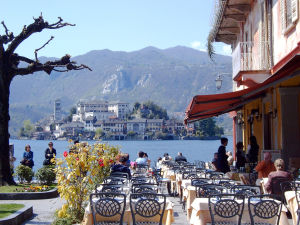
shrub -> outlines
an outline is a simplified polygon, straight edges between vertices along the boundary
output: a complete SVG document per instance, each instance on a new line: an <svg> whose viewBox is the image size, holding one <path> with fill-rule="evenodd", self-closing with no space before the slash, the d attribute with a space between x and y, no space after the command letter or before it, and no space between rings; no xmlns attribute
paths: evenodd
<svg viewBox="0 0 300 225"><path fill-rule="evenodd" d="M50 185L54 182L56 178L56 174L53 166L44 166L37 171L35 175L39 183L43 184Z"/></svg>
<svg viewBox="0 0 300 225"><path fill-rule="evenodd" d="M34 173L30 167L22 165L20 165L16 167L16 173L15 173L17 176L20 183L24 183L25 179L29 184L31 182L33 177L34 177Z"/></svg>
<svg viewBox="0 0 300 225"><path fill-rule="evenodd" d="M97 143L91 146L85 143L79 143L71 147L72 153L64 152L64 158L56 158L56 173L58 184L58 192L60 193L60 197L65 199L66 203L58 212L58 218L73 218L73 222L81 221L83 217L85 208L89 195L94 189L96 184L102 182L104 178L110 174L110 168L113 163L115 163L120 153L118 148L110 146L106 144Z"/></svg>

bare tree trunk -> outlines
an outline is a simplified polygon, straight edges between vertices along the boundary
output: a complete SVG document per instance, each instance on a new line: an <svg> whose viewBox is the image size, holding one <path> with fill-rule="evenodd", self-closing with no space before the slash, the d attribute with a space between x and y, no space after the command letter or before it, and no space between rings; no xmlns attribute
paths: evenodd
<svg viewBox="0 0 300 225"><path fill-rule="evenodd" d="M3 68L1 68L0 71L0 186L5 185L10 185L15 184L11 173L9 157L9 134L8 130L9 114L9 91L11 80L9 79L9 75L3 73Z"/></svg>

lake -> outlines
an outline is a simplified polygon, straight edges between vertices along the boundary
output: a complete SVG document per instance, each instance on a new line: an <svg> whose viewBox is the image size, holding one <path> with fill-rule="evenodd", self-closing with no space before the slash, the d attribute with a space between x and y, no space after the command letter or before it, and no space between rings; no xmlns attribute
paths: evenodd
<svg viewBox="0 0 300 225"><path fill-rule="evenodd" d="M143 151L147 153L152 162L153 166L155 161L157 161L158 157L162 157L164 153L168 153L174 159L178 152L182 152L185 157L191 162L194 162L195 160L210 161L212 160L214 152L216 152L220 144L220 140L172 140L170 141L106 141L104 142L115 146L119 146L120 150L125 153L129 153L130 157L130 160L136 160L138 151ZM14 156L16 157L15 168L22 159L23 154L25 145L29 144L34 154L34 161L35 165L33 168L35 171L42 167L43 160L45 159L44 152L48 146L49 140L20 140L10 139L10 144L14 144ZM57 152L58 157L62 157L64 151L68 151L70 143L66 141L56 141L52 141ZM232 137L230 135L228 138L229 142L228 143L227 150L232 151L233 147ZM90 141L87 143L91 144L95 143L95 141Z"/></svg>

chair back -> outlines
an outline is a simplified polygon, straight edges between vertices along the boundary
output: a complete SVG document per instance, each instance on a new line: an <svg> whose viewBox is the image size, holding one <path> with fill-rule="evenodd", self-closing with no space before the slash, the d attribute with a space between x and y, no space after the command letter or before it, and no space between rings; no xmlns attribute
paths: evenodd
<svg viewBox="0 0 300 225"><path fill-rule="evenodd" d="M184 171L182 175L182 179L188 179L197 178L198 176L196 171Z"/></svg>
<svg viewBox="0 0 300 225"><path fill-rule="evenodd" d="M90 195L90 204L92 212L94 223L94 224L98 224L96 218L97 213L101 218L101 222L110 221L110 222L114 222L116 224L123 224L123 219L125 210L126 202L126 196L125 194L108 192L106 193L94 193Z"/></svg>
<svg viewBox="0 0 300 225"><path fill-rule="evenodd" d="M245 202L244 196L242 196L231 194L222 194L214 195L214 194L209 196L209 209L211 217L212 224L241 224L241 219L243 214L244 208L244 200Z"/></svg>
<svg viewBox="0 0 300 225"><path fill-rule="evenodd" d="M158 188L157 184L144 183L140 183L138 184L132 184L132 187L131 192L134 193L158 193Z"/></svg>
<svg viewBox="0 0 300 225"><path fill-rule="evenodd" d="M205 174L205 177L211 179L223 178L224 177L224 173L220 172L211 171L207 171Z"/></svg>
<svg viewBox="0 0 300 225"><path fill-rule="evenodd" d="M248 201L248 208L251 221L251 225L257 224L259 223L264 224L262 223L271 224L279 224L280 217L282 205L283 204L279 201L273 198L277 196L271 195L258 195L256 196L249 196Z"/></svg>
<svg viewBox="0 0 300 225"><path fill-rule="evenodd" d="M192 178L191 183L192 186L197 186L205 184L209 184L211 181L212 183L212 181L206 178Z"/></svg>
<svg viewBox="0 0 300 225"><path fill-rule="evenodd" d="M261 191L259 186L243 185L236 185L231 187L231 190L234 194L243 195L247 198L248 197L254 195L261 195Z"/></svg>
<svg viewBox="0 0 300 225"><path fill-rule="evenodd" d="M196 197L199 198L207 198L211 195L222 194L227 190L226 188L220 185L212 184L204 184L202 185L196 185Z"/></svg>
<svg viewBox="0 0 300 225"><path fill-rule="evenodd" d="M139 193L132 193L130 196L130 207L133 221L133 225L135 225L142 221L143 221L145 225L148 222L153 222L153 217L158 217L157 224L162 225L162 221L164 213L166 206L166 196L162 194Z"/></svg>
<svg viewBox="0 0 300 225"><path fill-rule="evenodd" d="M108 184L121 184L121 185L126 183L128 180L127 178L119 177L110 176L105 178L104 177L103 183Z"/></svg>
<svg viewBox="0 0 300 225"><path fill-rule="evenodd" d="M128 173L120 172L111 172L110 176L113 177L119 177L129 179L129 177Z"/></svg>
<svg viewBox="0 0 300 225"><path fill-rule="evenodd" d="M276 195L276 197L278 200L282 200L282 196L281 183L288 181L292 180L291 179L287 177L273 177L271 183L271 194Z"/></svg>
<svg viewBox="0 0 300 225"><path fill-rule="evenodd" d="M123 185L117 184L98 184L100 185L96 185L95 189L95 193L106 192L121 193L122 191L122 189Z"/></svg>

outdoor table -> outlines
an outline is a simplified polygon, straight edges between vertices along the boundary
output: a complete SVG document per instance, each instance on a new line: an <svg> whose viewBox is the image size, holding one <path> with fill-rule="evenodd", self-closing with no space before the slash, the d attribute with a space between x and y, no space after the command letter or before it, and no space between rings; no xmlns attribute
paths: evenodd
<svg viewBox="0 0 300 225"><path fill-rule="evenodd" d="M167 197L165 211L163 217L163 224L166 225L170 225L174 222L173 209L173 204ZM93 218L91 208L89 203L85 210L85 212L83 220L80 225L93 225ZM123 221L126 224L132 224L132 217L131 213L130 208L129 198L126 199L126 203ZM149 218L139 217L141 216L136 216L136 220L140 222L144 222L148 221L155 222L159 221L159 215L157 215L157 216ZM99 221L112 221L117 220L115 219L120 217L103 217L97 214L96 216L96 220Z"/></svg>
<svg viewBox="0 0 300 225"><path fill-rule="evenodd" d="M298 215L297 214L298 206L299 208L298 203L296 198L296 194L295 191L286 191L284 194L285 198L287 203L292 216L293 224L297 224Z"/></svg>
<svg viewBox="0 0 300 225"><path fill-rule="evenodd" d="M207 223L211 223L211 218L209 208L208 198L195 198L195 199L192 204L192 211L190 220L190 224L193 225L206 225ZM250 217L248 209L248 199L245 199L244 211L242 217L242 224L245 223L250 223ZM281 225L285 225L289 224L286 214L287 210L284 206L282 206L282 210L281 212L279 224Z"/></svg>
<svg viewBox="0 0 300 225"><path fill-rule="evenodd" d="M245 185L250 185L254 183L252 182L250 182L254 180L254 176L256 176L252 173L236 172L227 172L226 175L228 178L236 181L240 181L241 183Z"/></svg>

